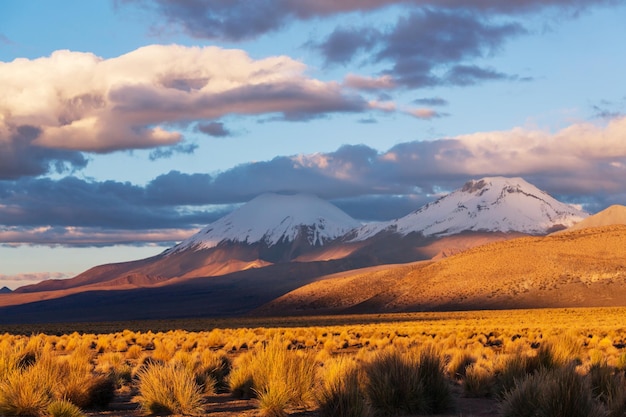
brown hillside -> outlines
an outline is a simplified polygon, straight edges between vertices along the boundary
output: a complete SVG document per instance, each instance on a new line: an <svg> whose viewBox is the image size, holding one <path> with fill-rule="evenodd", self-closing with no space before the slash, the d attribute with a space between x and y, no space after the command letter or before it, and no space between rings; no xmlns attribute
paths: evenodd
<svg viewBox="0 0 626 417"><path fill-rule="evenodd" d="M611 225L624 224L626 225L626 206L618 205L614 205L594 215L590 216L569 228L564 231L556 232L561 233L569 231L573 231L591 227L598 227Z"/></svg>
<svg viewBox="0 0 626 417"><path fill-rule="evenodd" d="M261 308L259 312L265 314L302 314L360 312L365 311L371 312L500 308L598 306L626 305L626 224L585 229L544 237L527 237L484 245L441 260L398 266L375 271L362 271L342 277L321 280L298 289Z"/></svg>

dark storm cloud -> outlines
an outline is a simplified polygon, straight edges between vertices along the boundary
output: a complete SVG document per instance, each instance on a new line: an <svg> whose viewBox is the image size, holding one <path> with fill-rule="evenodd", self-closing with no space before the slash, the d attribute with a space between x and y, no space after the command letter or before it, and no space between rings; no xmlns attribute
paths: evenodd
<svg viewBox="0 0 626 417"><path fill-rule="evenodd" d="M84 168L87 164L87 160L81 152L46 148L37 146L34 142L42 132L36 126L23 125L14 128L9 125L9 135L5 137L0 136L0 179L4 178L8 179L26 176L34 176L52 172L63 173L77 169Z"/></svg>
<svg viewBox="0 0 626 417"><path fill-rule="evenodd" d="M318 46L320 51L328 63L345 64L351 61L356 54L361 51L368 50L377 44L377 38L381 36L380 32L372 28L338 28L333 31L323 43Z"/></svg>
<svg viewBox="0 0 626 417"><path fill-rule="evenodd" d="M93 227L134 230L153 228L188 228L216 217L208 211L185 211L175 205L156 205L143 188L132 184L113 181L96 182L83 180L73 177L66 177L59 180L44 178L35 179L30 178L13 181L0 181L0 225L7 227L37 227L41 226L62 227Z"/></svg>
<svg viewBox="0 0 626 417"><path fill-rule="evenodd" d="M491 79L509 78L508 76L494 70L466 64L464 62L491 54L503 45L505 41L515 36L525 33L525 29L518 23L494 23L474 13L462 11L453 12L433 9L417 10L398 19L397 23L387 31L364 37L362 32L373 33L371 28L338 28L317 47L328 62L345 63L359 51L366 50L373 53L368 57L373 63L389 65L383 74L392 77L396 84L417 88L442 84L467 85ZM345 39L350 42L339 42Z"/></svg>
<svg viewBox="0 0 626 417"><path fill-rule="evenodd" d="M226 127L225 129L224 123L218 122L210 122L208 123L200 123L196 126L196 130L207 135L215 137L225 137L233 135Z"/></svg>
<svg viewBox="0 0 626 417"><path fill-rule="evenodd" d="M366 12L394 5L403 5L409 10L416 8L440 8L453 10L495 14L510 14L529 13L550 8L574 14L579 13L584 9L602 4L618 3L618 0L595 1L591 0L533 0L510 1L494 0L314 0L189 0L116 0L118 4L132 3L155 10L169 25L155 25L155 30L168 30L172 24L194 37L207 39L240 40L253 38L279 29L296 20L305 20L352 12Z"/></svg>

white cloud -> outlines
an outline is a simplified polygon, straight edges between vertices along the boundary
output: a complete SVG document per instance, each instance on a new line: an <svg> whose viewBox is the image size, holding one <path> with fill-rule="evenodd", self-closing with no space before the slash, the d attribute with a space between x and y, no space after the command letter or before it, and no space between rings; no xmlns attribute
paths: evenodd
<svg viewBox="0 0 626 417"><path fill-rule="evenodd" d="M10 141L19 126L32 126L40 130L32 145L48 148L100 152L133 148L145 148L174 144L182 139L181 133L171 129L172 124L204 119L217 119L228 114L250 114L281 113L288 119L306 118L330 112L359 111L368 106L359 96L346 96L338 83L320 81L306 76L304 64L285 56L276 56L257 60L250 58L243 50L228 50L217 47L189 47L174 45L150 45L111 59L104 59L90 53L60 50L47 57L30 60L20 58L0 65L0 141Z"/></svg>

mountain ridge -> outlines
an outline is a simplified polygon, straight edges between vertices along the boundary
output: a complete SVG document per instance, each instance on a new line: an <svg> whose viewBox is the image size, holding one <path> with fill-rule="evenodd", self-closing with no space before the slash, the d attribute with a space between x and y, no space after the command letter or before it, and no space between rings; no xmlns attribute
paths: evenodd
<svg viewBox="0 0 626 417"><path fill-rule="evenodd" d="M103 319L105 304L118 306L125 316L115 315L119 319L133 319L152 311L160 318L167 318L166 305L177 308L176 316L246 314L275 299L334 273L373 267L379 271L372 276L379 276L393 264L409 264L417 262L436 265L478 246L523 238L531 232L541 234L584 218L587 214L558 201L519 178L489 177L466 182L461 188L395 221L395 227L388 227L390 222L362 225L330 203L310 195L264 194L204 228L188 239L154 257L134 261L96 266L68 280L47 281L18 289L14 294L0 295L0 312L19 315L28 311L34 321L39 307L66 319L75 307L88 317ZM395 292L388 289L387 294L348 308L356 312L374 308ZM450 305L429 301L411 308L453 308L466 305L450 298ZM365 278L354 285L372 290L381 284ZM375 232L359 240L354 235L366 228ZM116 298L132 300L132 306L121 306ZM149 307L157 293L162 307ZM93 304L96 292L102 297L102 304ZM484 306L494 306L491 299L483 298ZM212 303L211 308L203 308L204 301ZM261 298L254 292L262 290L265 295ZM92 316L85 308L95 308ZM462 280L462 273L453 280Z"/></svg>
<svg viewBox="0 0 626 417"><path fill-rule="evenodd" d="M456 234L465 231L518 232L534 235L546 234L557 229L566 228L585 218L588 214L569 205L560 202L521 178L487 177L478 180L470 180L460 188L436 200L401 218L386 222L363 226L354 232L350 240L364 240L384 231L389 231L403 235L419 232L425 236L444 236Z"/></svg>

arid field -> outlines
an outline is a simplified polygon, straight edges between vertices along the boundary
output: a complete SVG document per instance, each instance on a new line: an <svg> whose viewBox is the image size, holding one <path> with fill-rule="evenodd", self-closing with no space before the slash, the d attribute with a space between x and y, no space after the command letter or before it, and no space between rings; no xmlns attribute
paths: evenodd
<svg viewBox="0 0 626 417"><path fill-rule="evenodd" d="M623 416L626 409L626 308L583 308L398 314L301 318L109 323L2 327L0 339L0 415L45 416L211 415L220 416L374 416L378 415L513 416Z"/></svg>

